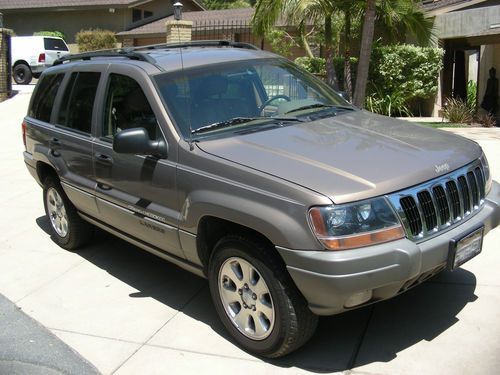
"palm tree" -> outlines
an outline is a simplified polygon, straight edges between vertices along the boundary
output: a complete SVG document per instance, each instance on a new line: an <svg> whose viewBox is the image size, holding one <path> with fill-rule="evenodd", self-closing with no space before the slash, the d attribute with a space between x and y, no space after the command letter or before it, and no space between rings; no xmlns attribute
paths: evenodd
<svg viewBox="0 0 500 375"><path fill-rule="evenodd" d="M304 35L306 22L324 22L325 48L327 76L327 83L338 91L338 84L333 61L334 53L334 41L332 29L332 15L337 10L336 5L336 1L330 0L259 0L256 4L255 13L252 20L253 28L256 33L262 35L268 30L272 29L278 20L283 16L286 20L299 25L299 32L301 32L301 40L308 50L307 41Z"/></svg>
<svg viewBox="0 0 500 375"><path fill-rule="evenodd" d="M371 53L372 48L376 13L376 0L367 0L366 3L361 43L355 90L353 100L353 104L360 107L363 107L365 99Z"/></svg>
<svg viewBox="0 0 500 375"><path fill-rule="evenodd" d="M428 44L433 35L433 19L426 17L419 7L419 0L367 0L364 19L359 61L356 82L356 86L353 103L359 107L363 107L365 99L368 79L369 65L375 27L391 42L403 40L409 36L414 38L420 44L424 45Z"/></svg>
<svg viewBox="0 0 500 375"><path fill-rule="evenodd" d="M364 14L364 19L356 86L354 94L353 103L361 107L364 105L372 45L376 26L387 41L403 40L407 36L413 36L420 44L426 44L432 36L432 30L433 20L425 17L418 5L420 0L257 0L255 13L252 21L255 32L262 35L268 30L272 29L281 16L292 24L298 25L302 43L311 54L304 33L306 23L311 22L324 23L327 76L327 81L333 88L339 90L333 60L335 47L332 23L334 16L340 14L344 15L344 87L349 96L352 97L352 90L350 57L351 35L351 21Z"/></svg>

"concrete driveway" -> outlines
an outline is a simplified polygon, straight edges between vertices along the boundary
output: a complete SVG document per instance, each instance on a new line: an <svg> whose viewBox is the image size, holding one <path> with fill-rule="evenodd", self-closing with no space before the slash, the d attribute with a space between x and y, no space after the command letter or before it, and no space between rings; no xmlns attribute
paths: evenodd
<svg viewBox="0 0 500 375"><path fill-rule="evenodd" d="M104 374L148 374L201 373L205 374L316 373L344 372L351 374L497 374L500 367L500 281L498 269L500 262L500 229L496 229L485 238L483 253L453 273L446 272L394 299L338 316L321 318L316 335L304 348L281 360L263 360L243 352L231 342L218 320L211 302L206 281L181 270L118 239L99 231L93 244L77 252L64 251L50 239L48 221L44 215L41 190L25 169L22 157L21 123L30 97L30 89L24 88L19 94L0 105L0 164L1 168L0 203L0 292L93 364ZM495 179L500 179L500 129L469 131L461 129L462 135L476 137L487 153ZM0 325L7 324L0 311Z"/></svg>

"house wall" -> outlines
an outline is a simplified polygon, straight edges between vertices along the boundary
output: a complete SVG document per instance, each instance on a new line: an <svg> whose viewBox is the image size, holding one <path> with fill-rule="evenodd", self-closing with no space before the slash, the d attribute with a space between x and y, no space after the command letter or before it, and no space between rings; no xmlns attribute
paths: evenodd
<svg viewBox="0 0 500 375"><path fill-rule="evenodd" d="M482 5L475 8L469 8L439 15L435 17L434 30L435 34L443 43L446 47L445 66L440 78L440 85L434 108L433 115L437 116L441 108L442 100L451 94L451 81L453 73L453 60L452 56L455 49L467 51L476 48L480 49L478 80L478 104L481 104L485 92L489 69L493 66L498 70L497 76L500 76L500 1L490 1L487 6Z"/></svg>
<svg viewBox="0 0 500 375"><path fill-rule="evenodd" d="M478 101L480 106L484 96L486 89L487 81L489 78L489 71L493 66L497 72L496 78L500 80L500 44L490 44L481 46L480 57L479 77L478 86ZM497 117L499 114L497 111Z"/></svg>
<svg viewBox="0 0 500 375"><path fill-rule="evenodd" d="M494 6L484 7L459 11L438 15L435 20L435 32L439 39L448 39L474 36L491 30L491 25L500 24L500 5L496 5Z"/></svg>
<svg viewBox="0 0 500 375"><path fill-rule="evenodd" d="M132 23L132 8L114 8L114 12L110 12L109 8L94 9L60 10L37 10L17 12L18 11L4 11L4 27L13 29L17 36L25 36L32 35L34 32L43 30L54 31L56 30L64 33L66 37L66 42L70 45L70 49L75 53L76 45L75 36L81 29L98 28L105 29L118 32L130 29L159 18L165 17L173 13L172 3L167 0L156 0L136 7L136 8L153 12L153 16L147 19L138 22ZM184 1L184 11L188 11L199 10L190 2Z"/></svg>
<svg viewBox="0 0 500 375"><path fill-rule="evenodd" d="M124 30L126 23L126 14L132 10L128 9L115 9L115 13L110 13L108 9L100 9L98 10L86 10L64 11L58 12L52 11L17 13L9 13L4 16L4 22L7 28L13 29L17 36L27 36L31 35L35 32L44 30L53 31L60 31L64 33L68 44L75 44L75 34L82 29L95 28L100 28L118 32Z"/></svg>

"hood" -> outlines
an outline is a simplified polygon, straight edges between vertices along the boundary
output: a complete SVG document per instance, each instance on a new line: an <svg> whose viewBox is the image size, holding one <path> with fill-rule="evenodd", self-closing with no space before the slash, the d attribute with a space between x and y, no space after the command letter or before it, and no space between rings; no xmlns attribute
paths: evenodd
<svg viewBox="0 0 500 375"><path fill-rule="evenodd" d="M334 117L310 122L294 124L280 128L213 140L206 140L198 143L198 147L208 153L257 170L292 182L328 196L335 203L350 202L394 192L435 178L448 173L469 163L481 156L481 148L474 142L450 133L378 115L365 111L354 111Z"/></svg>

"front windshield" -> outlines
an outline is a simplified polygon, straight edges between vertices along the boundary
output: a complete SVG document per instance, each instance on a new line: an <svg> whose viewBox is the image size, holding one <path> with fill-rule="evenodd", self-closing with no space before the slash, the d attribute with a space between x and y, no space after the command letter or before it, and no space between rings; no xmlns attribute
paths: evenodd
<svg viewBox="0 0 500 375"><path fill-rule="evenodd" d="M327 116L333 116L343 111L354 109L343 98L318 79L311 75L302 71L286 60L282 59L271 59L230 62L170 73L165 73L155 76L158 89L170 114L179 130L186 139L191 138L196 139L200 135L233 134L243 128L256 131L272 123L281 125L305 120L314 113L325 112Z"/></svg>

